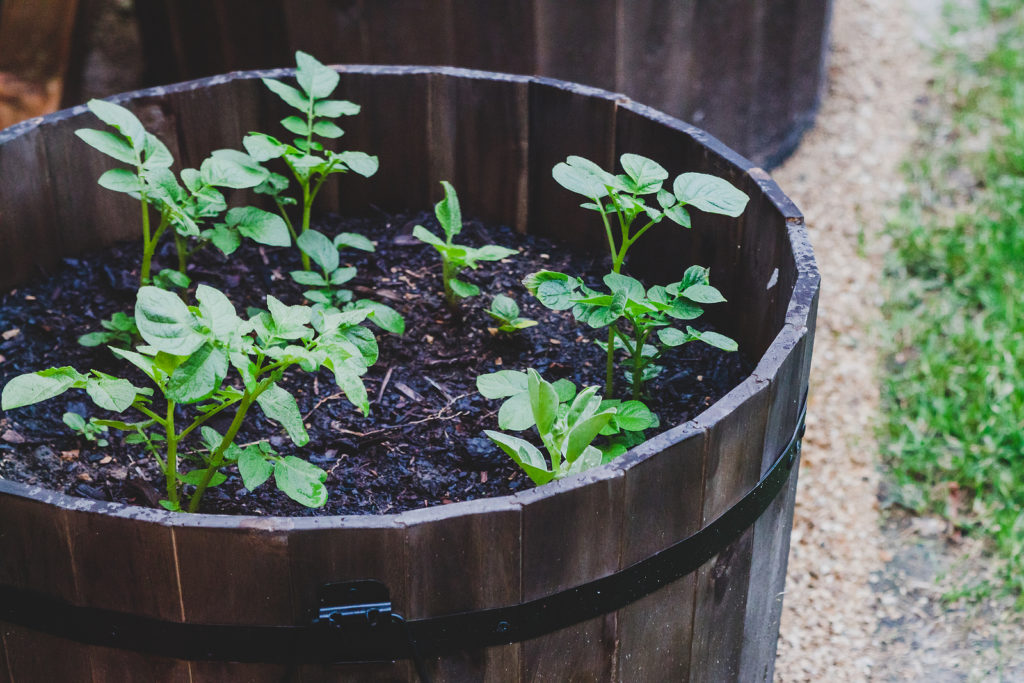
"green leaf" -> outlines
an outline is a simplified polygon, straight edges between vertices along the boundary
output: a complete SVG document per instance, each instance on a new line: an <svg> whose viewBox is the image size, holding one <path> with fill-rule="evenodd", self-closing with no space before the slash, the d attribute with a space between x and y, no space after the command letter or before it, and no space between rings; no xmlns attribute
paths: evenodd
<svg viewBox="0 0 1024 683"><path fill-rule="evenodd" d="M110 132L92 129L77 129L74 134L95 149L117 160L134 166L137 162L136 154L132 147L123 137Z"/></svg>
<svg viewBox="0 0 1024 683"><path fill-rule="evenodd" d="M159 287L166 290L171 290L175 288L184 289L190 285L191 279L186 275L177 270L169 269L162 269L153 279L154 284Z"/></svg>
<svg viewBox="0 0 1024 683"><path fill-rule="evenodd" d="M331 273L339 267L338 249L327 236L313 229L309 229L298 237L297 243L301 250L306 254L322 269L327 273Z"/></svg>
<svg viewBox="0 0 1024 683"><path fill-rule="evenodd" d="M693 265L686 270L679 284L679 290L683 290L692 285L697 284L708 284L710 269L697 265Z"/></svg>
<svg viewBox="0 0 1024 683"><path fill-rule="evenodd" d="M142 124L134 114L127 109L117 104L103 100L93 99L87 103L88 108L103 122L113 127L128 138L134 150L141 153L144 149L146 132Z"/></svg>
<svg viewBox="0 0 1024 683"><path fill-rule="evenodd" d="M136 366L138 368L152 380L157 381L157 377L162 378L163 372L157 367L154 358L131 351L114 347L108 347L111 352Z"/></svg>
<svg viewBox="0 0 1024 683"><path fill-rule="evenodd" d="M328 97L336 88L340 78L338 73L323 64L310 55L301 51L296 51L296 58L297 67L296 78L299 84L309 97L319 99Z"/></svg>
<svg viewBox="0 0 1024 683"><path fill-rule="evenodd" d="M662 344L671 347L676 347L695 340L697 338L674 328L664 328L657 331L658 337Z"/></svg>
<svg viewBox="0 0 1024 683"><path fill-rule="evenodd" d="M489 399L496 399L514 396L528 391L528 375L524 372L509 370L502 370L480 375L476 378L476 388L481 395Z"/></svg>
<svg viewBox="0 0 1024 683"><path fill-rule="evenodd" d="M324 277L318 273L313 271L291 271L290 275L293 280L299 284L308 287L328 287L328 282Z"/></svg>
<svg viewBox="0 0 1024 683"><path fill-rule="evenodd" d="M355 277L357 273L357 269L354 267L342 267L332 271L329 281L330 285L340 285L349 281ZM338 290L339 295L343 290Z"/></svg>
<svg viewBox="0 0 1024 683"><path fill-rule="evenodd" d="M460 205L455 189L448 181L441 181L446 196L435 205L435 214L449 241L462 230L462 221Z"/></svg>
<svg viewBox="0 0 1024 683"><path fill-rule="evenodd" d="M634 278L613 272L606 274L603 278L603 282L614 293L623 293L629 299L639 302L645 301L645 290L642 284Z"/></svg>
<svg viewBox="0 0 1024 683"><path fill-rule="evenodd" d="M519 465L535 484L542 485L552 480L555 474L548 469L548 465L540 451L530 443L522 439L491 430L485 430L485 434Z"/></svg>
<svg viewBox="0 0 1024 683"><path fill-rule="evenodd" d="M239 189L254 188L267 178L268 172L257 165L253 159L244 153L231 150L218 150L211 156L204 160L200 167L201 180L207 185Z"/></svg>
<svg viewBox="0 0 1024 683"><path fill-rule="evenodd" d="M738 350L738 345L736 341L724 335L711 331L696 332L700 341L719 349L730 352Z"/></svg>
<svg viewBox="0 0 1024 683"><path fill-rule="evenodd" d="M592 446L587 446L579 456L570 463L566 461L569 466L565 468L561 476L567 476L581 473L587 470L600 465L603 461L603 456L600 450Z"/></svg>
<svg viewBox="0 0 1024 683"><path fill-rule="evenodd" d="M565 378L561 378L552 383L560 402L563 403L572 401L576 395L577 391L575 384L571 381Z"/></svg>
<svg viewBox="0 0 1024 683"><path fill-rule="evenodd" d="M226 350L207 342L189 356L187 360L176 368L170 377L166 390L167 397L179 403L186 404L202 401L213 395L220 387L227 373L228 365L228 358Z"/></svg>
<svg viewBox="0 0 1024 683"><path fill-rule="evenodd" d="M257 402L267 417L280 423L284 427L292 441L298 446L303 446L310 441L295 399L290 393L275 383L271 385L256 398Z"/></svg>
<svg viewBox="0 0 1024 683"><path fill-rule="evenodd" d="M360 299L353 304L358 309L370 311L369 320L382 329L393 334L403 335L405 330L405 321L401 314L391 307L385 304L375 301L367 299Z"/></svg>
<svg viewBox="0 0 1024 683"><path fill-rule="evenodd" d="M305 137L309 135L310 130L306 119L293 115L285 118L280 121L281 125L287 130L293 134Z"/></svg>
<svg viewBox="0 0 1024 683"><path fill-rule="evenodd" d="M597 201L608 195L608 189L599 177L588 171L562 162L554 166L552 170L552 176L562 187Z"/></svg>
<svg viewBox="0 0 1024 683"><path fill-rule="evenodd" d="M309 99L297 89L280 81L263 77L262 81L267 88L277 95L289 105L305 113L309 106Z"/></svg>
<svg viewBox="0 0 1024 683"><path fill-rule="evenodd" d="M466 263L471 267L475 267L474 262L479 260L486 261L498 261L518 253L518 249L511 249L495 245L486 245L479 248L466 248L467 254Z"/></svg>
<svg viewBox="0 0 1024 683"><path fill-rule="evenodd" d="M528 391L524 391L514 395L503 402L499 409L498 416L498 423L501 428L517 431L526 430L533 426L535 422Z"/></svg>
<svg viewBox="0 0 1024 683"><path fill-rule="evenodd" d="M658 191L661 187L663 181L667 179L669 174L660 164L648 158L635 154L625 153L619 159L625 172L635 184L635 191L640 194L646 194Z"/></svg>
<svg viewBox="0 0 1024 683"><path fill-rule="evenodd" d="M225 255L230 255L236 251L241 244L241 237L237 229L227 227L226 225L219 225L205 233L213 244Z"/></svg>
<svg viewBox="0 0 1024 683"><path fill-rule="evenodd" d="M445 242L421 225L417 225L413 229L412 235L421 241L441 249L446 246Z"/></svg>
<svg viewBox="0 0 1024 683"><path fill-rule="evenodd" d="M357 104L344 100L320 100L314 106L314 115L320 117L335 118L339 116L349 116L359 114L361 107Z"/></svg>
<svg viewBox="0 0 1024 683"><path fill-rule="evenodd" d="M71 430L78 432L83 432L85 429L87 424L85 418L81 415L75 412L67 411L62 416L62 420Z"/></svg>
<svg viewBox="0 0 1024 683"><path fill-rule="evenodd" d="M327 473L314 465L294 456L287 456L278 459L274 467L274 476L277 487L289 497L302 505L312 508L322 507L327 502L327 490L324 484L327 478Z"/></svg>
<svg viewBox="0 0 1024 683"><path fill-rule="evenodd" d="M127 169L115 168L104 172L97 181L100 186L113 191L121 192L133 195L138 195L142 190L142 185L138 177L134 172Z"/></svg>
<svg viewBox="0 0 1024 683"><path fill-rule="evenodd" d="M684 173L676 178L673 185L674 194L681 201L709 213L719 214L735 217L740 215L745 208L749 197L743 192L724 179L716 176L700 173Z"/></svg>
<svg viewBox="0 0 1024 683"><path fill-rule="evenodd" d="M147 343L157 349L170 354L183 356L191 354L204 343L205 337L197 329L195 317L177 295L157 287L145 286L138 290L135 308L135 318L140 334Z"/></svg>
<svg viewBox="0 0 1024 683"><path fill-rule="evenodd" d="M516 319L519 315L520 310L518 305L515 300L509 297L499 294L494 297L490 308L487 312L501 320L505 320L510 322Z"/></svg>
<svg viewBox="0 0 1024 683"><path fill-rule="evenodd" d="M330 357L333 368L336 383L346 396L350 402L360 410L364 416L369 414L369 404L368 395L364 383L357 373L351 369L351 365L342 360Z"/></svg>
<svg viewBox="0 0 1024 683"><path fill-rule="evenodd" d="M634 400L622 402L617 408L613 420L621 429L629 431L642 431L657 425L657 419L644 403Z"/></svg>
<svg viewBox="0 0 1024 683"><path fill-rule="evenodd" d="M239 456L237 465L245 487L251 492L267 481L274 471L274 464L266 459L263 454L257 446L250 446L242 450Z"/></svg>
<svg viewBox="0 0 1024 683"><path fill-rule="evenodd" d="M691 320L696 318L703 314L703 310L700 306L680 298L673 301L666 313L673 318L681 320Z"/></svg>
<svg viewBox="0 0 1024 683"><path fill-rule="evenodd" d="M478 295L480 291L479 287L470 283L454 278L453 278L449 281L449 285L452 291L459 297L466 298Z"/></svg>
<svg viewBox="0 0 1024 683"><path fill-rule="evenodd" d="M352 248L368 252L375 252L375 246L373 242L361 234L348 232L342 232L335 236L333 240L334 246L340 249L345 248Z"/></svg>
<svg viewBox="0 0 1024 683"><path fill-rule="evenodd" d="M205 477L206 470L202 469L198 469L177 475L179 480L188 485L196 486L200 485ZM227 479L226 475L218 471L212 475L207 487L215 487L224 483Z"/></svg>
<svg viewBox="0 0 1024 683"><path fill-rule="evenodd" d="M169 169L174 163L173 157L168 149L161 140L154 135L147 132L145 137L143 169L148 170Z"/></svg>
<svg viewBox="0 0 1024 683"><path fill-rule="evenodd" d="M567 436L564 456L567 461L574 462L584 450L594 439L613 417L616 412L612 409L589 417L578 422L573 426Z"/></svg>
<svg viewBox="0 0 1024 683"><path fill-rule="evenodd" d="M542 378L534 369L527 370L528 378L528 388L532 412L539 432L543 435L549 433L557 416L559 401L559 397L553 386Z"/></svg>
<svg viewBox="0 0 1024 683"><path fill-rule="evenodd" d="M685 228L690 228L692 224L689 212L681 205L678 204L665 211L665 216L674 222Z"/></svg>
<svg viewBox="0 0 1024 683"><path fill-rule="evenodd" d="M282 247L291 246L291 238L286 224L281 216L255 207L237 207L228 211L226 218L228 225L237 227L240 234L264 245Z"/></svg>
<svg viewBox="0 0 1024 683"><path fill-rule="evenodd" d="M727 301L717 288L709 285L697 284L688 287L681 292L681 296L698 303L709 304Z"/></svg>
<svg viewBox="0 0 1024 683"><path fill-rule="evenodd" d="M344 151L337 155L344 164L352 171L364 177L371 177L376 173L379 167L379 162L378 157L361 152L355 151Z"/></svg>
<svg viewBox="0 0 1024 683"><path fill-rule="evenodd" d="M333 139L341 137L344 133L342 129L332 122L328 121L317 121L313 127L313 133L324 138Z"/></svg>
<svg viewBox="0 0 1024 683"><path fill-rule="evenodd" d="M80 345L88 347L95 347L112 341L115 339L115 335L109 332L98 331L96 332L87 333L78 337L77 341Z"/></svg>
<svg viewBox="0 0 1024 683"><path fill-rule="evenodd" d="M16 376L5 385L0 400L3 410L7 410L37 403L58 396L76 385L83 386L87 378L69 366L65 366L38 372Z"/></svg>
<svg viewBox="0 0 1024 683"><path fill-rule="evenodd" d="M243 145L251 157L256 160L262 162L268 161L282 156L287 151L288 146L280 142L271 136L260 133L251 133L243 139Z"/></svg>
<svg viewBox="0 0 1024 683"><path fill-rule="evenodd" d="M106 376L90 377L86 380L85 390L97 407L115 412L122 412L131 406L138 393L138 389L127 380Z"/></svg>

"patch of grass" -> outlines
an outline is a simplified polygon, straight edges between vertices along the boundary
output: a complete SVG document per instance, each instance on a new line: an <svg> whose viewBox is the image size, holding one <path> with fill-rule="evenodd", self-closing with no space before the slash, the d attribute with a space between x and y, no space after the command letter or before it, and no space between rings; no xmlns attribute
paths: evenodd
<svg viewBox="0 0 1024 683"><path fill-rule="evenodd" d="M899 490L899 502L913 509L940 512L968 531L989 535L998 553L1006 558L1005 586L1024 600L1024 229L1024 0L980 0L969 20L960 15L940 58L942 76L938 79L918 150L907 165L908 193L890 229L894 247L887 266L888 300L885 309L891 347L883 382L883 451Z"/></svg>

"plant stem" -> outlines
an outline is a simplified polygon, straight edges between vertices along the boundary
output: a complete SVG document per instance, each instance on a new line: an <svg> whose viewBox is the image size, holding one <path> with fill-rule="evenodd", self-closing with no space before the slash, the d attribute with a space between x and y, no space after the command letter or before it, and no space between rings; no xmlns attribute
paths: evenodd
<svg viewBox="0 0 1024 683"><path fill-rule="evenodd" d="M189 501L188 512L193 513L197 511L202 497L214 475L222 464L224 453L233 442L239 430L247 412L255 400L271 383L267 380L263 380L250 395L247 390L244 394L230 426L217 447L211 455L210 461L201 481L197 486Z"/></svg>
<svg viewBox="0 0 1024 683"><path fill-rule="evenodd" d="M303 206L302 215L301 234L303 234L310 228L310 220L312 200L310 194L308 182L302 184L303 196ZM300 250L303 268L306 271L311 271L311 265L309 256Z"/></svg>
<svg viewBox="0 0 1024 683"><path fill-rule="evenodd" d="M458 298L453 290L451 286L451 281L457 274L450 261L443 253L442 256L442 275L445 299L449 308L455 311L458 307Z"/></svg>
<svg viewBox="0 0 1024 683"><path fill-rule="evenodd" d="M154 249L154 242L151 238L150 223L150 219L148 211L148 202L145 194L141 194L142 219L143 241L143 255L140 276L140 287L148 284L150 277L151 262Z"/></svg>
<svg viewBox="0 0 1024 683"><path fill-rule="evenodd" d="M183 276L186 272L187 263L189 254L187 243L184 238L176 230L174 236L178 262L178 270Z"/></svg>
<svg viewBox="0 0 1024 683"><path fill-rule="evenodd" d="M177 480L177 449L179 437L176 433L174 422L174 414L175 404L174 400L168 400L166 419L164 423L166 439L166 453L165 472L168 500L176 506L179 502Z"/></svg>

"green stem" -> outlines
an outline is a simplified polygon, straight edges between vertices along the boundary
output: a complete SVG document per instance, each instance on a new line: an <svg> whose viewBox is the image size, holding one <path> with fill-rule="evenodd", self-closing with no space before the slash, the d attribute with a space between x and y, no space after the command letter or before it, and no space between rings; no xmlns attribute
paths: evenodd
<svg viewBox="0 0 1024 683"><path fill-rule="evenodd" d="M442 264L443 270L442 275L445 299L449 308L455 311L458 307L458 298L453 290L451 286L451 280L457 276L457 270L446 256L442 253Z"/></svg>
<svg viewBox="0 0 1024 683"><path fill-rule="evenodd" d="M166 420L164 422L166 441L166 453L165 472L168 500L177 507L179 502L177 482L177 449L179 438L175 431L174 416L175 402L168 399Z"/></svg>
<svg viewBox="0 0 1024 683"><path fill-rule="evenodd" d="M145 194L141 195L142 219L143 241L143 255L140 276L140 287L148 284L150 277L151 262L155 244L155 240L151 240L150 223L150 219L148 209L148 201Z"/></svg>
<svg viewBox="0 0 1024 683"><path fill-rule="evenodd" d="M612 323L609 328L606 358L606 377L604 394L606 398L612 398L614 390L614 350L616 334L616 323Z"/></svg>
<svg viewBox="0 0 1024 683"><path fill-rule="evenodd" d="M178 440L180 441L197 428L213 417L229 407L239 402L242 398L237 398L224 403L216 408L209 411L198 417L184 430L178 436Z"/></svg>
<svg viewBox="0 0 1024 683"><path fill-rule="evenodd" d="M276 195L274 199L280 213L292 237L293 241L297 241L298 237L293 224L287 213L284 205Z"/></svg>
<svg viewBox="0 0 1024 683"><path fill-rule="evenodd" d="M633 367L632 396L634 400L640 400L642 387L644 363L642 354L644 345L649 335L649 331L641 331L634 323L634 329L636 332L636 344L633 351Z"/></svg>
<svg viewBox="0 0 1024 683"><path fill-rule="evenodd" d="M301 225L301 234L305 234L308 230L310 226L311 207L312 203L308 183L302 183L303 197L302 222ZM311 265L309 256L305 252L301 252L303 270L307 271L311 271Z"/></svg>
<svg viewBox="0 0 1024 683"><path fill-rule="evenodd" d="M188 246L186 241L182 235L175 231L174 236L178 262L178 270L181 274L185 274L189 255Z"/></svg>
<svg viewBox="0 0 1024 683"><path fill-rule="evenodd" d="M263 380L250 395L247 390L243 395L230 427L223 437L220 443L211 455L210 461L201 481L197 486L189 501L188 512L194 513L198 510L201 499L214 475L223 463L224 454L229 446L233 443L248 410L259 395L272 383L268 380Z"/></svg>

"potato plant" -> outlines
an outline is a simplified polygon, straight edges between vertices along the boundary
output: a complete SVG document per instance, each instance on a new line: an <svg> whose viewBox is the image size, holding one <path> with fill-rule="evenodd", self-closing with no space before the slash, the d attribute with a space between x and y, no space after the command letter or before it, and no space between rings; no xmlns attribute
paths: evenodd
<svg viewBox="0 0 1024 683"><path fill-rule="evenodd" d="M317 313L307 306L287 306L268 294L268 309L243 321L223 292L201 284L196 291L197 306L188 306L176 295L150 285L139 289L134 313L144 344L130 350L111 347L111 351L143 372L163 398L163 405L153 403L154 389L136 387L129 380L94 371L83 373L67 366L17 376L4 387L0 401L5 411L54 398L71 389L83 389L99 408L117 413L132 410L143 418L137 421L93 420L93 424L130 432L132 441L144 443L165 475L167 497L162 503L167 509L197 511L205 489L225 482L224 465L238 464L248 489L274 475L278 488L301 504L317 508L326 502L325 472L294 456L280 456L263 446L238 447L234 442L249 410L258 405L266 417L281 424L297 447L309 441L295 398L279 383L287 369L297 366L308 373L323 367L331 370L340 389L364 414L369 412L368 398L361 377L378 356L374 336L360 325L368 313L360 311ZM181 449L184 440L197 431L206 447L191 454L198 467L182 472ZM205 423L229 409L235 411L227 431L222 436ZM195 415L181 424L179 406L195 405ZM181 492L182 485L193 487L185 507ZM237 376L236 383L226 383L231 368Z"/></svg>

